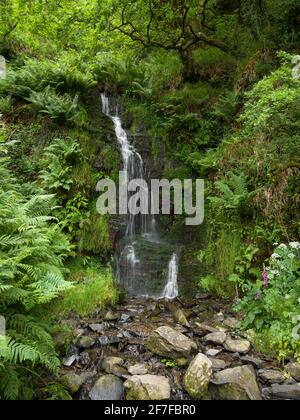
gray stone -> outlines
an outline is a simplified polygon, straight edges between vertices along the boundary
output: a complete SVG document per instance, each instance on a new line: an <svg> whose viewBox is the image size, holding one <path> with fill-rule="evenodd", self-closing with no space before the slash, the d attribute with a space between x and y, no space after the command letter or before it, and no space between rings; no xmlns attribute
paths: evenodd
<svg viewBox="0 0 300 420"><path fill-rule="evenodd" d="M217 332L220 331L216 328L204 323L195 322L195 324L201 331L211 333Z"/></svg>
<svg viewBox="0 0 300 420"><path fill-rule="evenodd" d="M271 387L271 392L274 397L283 399L296 400L300 400L300 385L298 382L297 384L289 385L285 385L273 384Z"/></svg>
<svg viewBox="0 0 300 420"><path fill-rule="evenodd" d="M122 381L117 377L113 375L106 375L99 378L91 390L89 396L91 400L119 400L123 399L124 393L124 387Z"/></svg>
<svg viewBox="0 0 300 420"><path fill-rule="evenodd" d="M221 359L211 358L209 358L212 364L212 367L213 371L217 371L226 369L229 365L230 364Z"/></svg>
<svg viewBox="0 0 300 420"><path fill-rule="evenodd" d="M220 331L220 332L211 333L205 336L204 339L205 342L210 342L217 345L221 345L226 341L227 337L225 333Z"/></svg>
<svg viewBox="0 0 300 420"><path fill-rule="evenodd" d="M243 363L248 364L250 364L257 368L261 368L264 364L265 362L262 360L261 359L249 356L241 356L240 359Z"/></svg>
<svg viewBox="0 0 300 420"><path fill-rule="evenodd" d="M107 321L117 321L119 318L119 314L117 313L115 313L110 310L108 310L104 316L104 320Z"/></svg>
<svg viewBox="0 0 300 420"><path fill-rule="evenodd" d="M75 362L76 361L77 361L78 356L75 354L71 354L73 355L68 356L63 359L63 365L66 367L71 367Z"/></svg>
<svg viewBox="0 0 300 420"><path fill-rule="evenodd" d="M285 369L291 376L293 378L298 382L300 382L300 364L298 363L291 363L293 362L289 363L285 366Z"/></svg>
<svg viewBox="0 0 300 420"><path fill-rule="evenodd" d="M126 314L122 314L120 320L121 322L126 323L131 317L130 315Z"/></svg>
<svg viewBox="0 0 300 420"><path fill-rule="evenodd" d="M192 351L197 350L197 346L195 342L181 333L168 326L163 326L158 328L148 337L147 344L148 349L152 352L156 354L174 359L182 357L187 357Z"/></svg>
<svg viewBox="0 0 300 420"><path fill-rule="evenodd" d="M77 342L77 346L82 349L88 349L94 346L95 342L95 340L91 337L87 336L83 336L79 338Z"/></svg>
<svg viewBox="0 0 300 420"><path fill-rule="evenodd" d="M103 324L90 324L89 327L92 331L100 334L101 333L105 330L105 325Z"/></svg>
<svg viewBox="0 0 300 420"><path fill-rule="evenodd" d="M210 379L212 375L212 362L204 354L200 353L193 359L184 377L184 387L187 392L192 398L197 399L202 399L207 396L208 386Z"/></svg>
<svg viewBox="0 0 300 420"><path fill-rule="evenodd" d="M251 345L249 341L245 340L236 340L229 338L228 337L224 344L224 348L228 351L233 353L246 354L249 352Z"/></svg>
<svg viewBox="0 0 300 420"><path fill-rule="evenodd" d="M148 375L137 375L133 376L126 381L124 385L126 389L126 400L165 400L170 398L171 392L169 381L166 377L155 375Z"/></svg>
<svg viewBox="0 0 300 420"><path fill-rule="evenodd" d="M109 345L116 344L120 343L122 339L120 337L114 336L100 336L97 341L101 346L105 346Z"/></svg>
<svg viewBox="0 0 300 420"><path fill-rule="evenodd" d="M181 309L177 309L177 310L173 312L173 315L176 322L177 322L181 325L186 327L190 327L190 325L184 313Z"/></svg>
<svg viewBox="0 0 300 420"><path fill-rule="evenodd" d="M128 369L128 372L132 375L143 375L147 374L147 370L144 364L137 364L132 366L131 365Z"/></svg>
<svg viewBox="0 0 300 420"><path fill-rule="evenodd" d="M123 359L119 357L110 356L105 358L104 359L101 366L104 371L109 374L112 373L113 373L113 368L117 365L121 366L124 364L124 360Z"/></svg>
<svg viewBox="0 0 300 420"><path fill-rule="evenodd" d="M257 383L255 374L252 366L242 366L228 369L215 373L212 379L212 383L217 386L213 388L214 398L222 400L261 400L261 396L259 388Z"/></svg>
<svg viewBox="0 0 300 420"><path fill-rule="evenodd" d="M215 349L208 349L205 354L206 354L206 356L210 357L214 357L221 353L222 351L223 350Z"/></svg>
<svg viewBox="0 0 300 420"><path fill-rule="evenodd" d="M281 372L277 370L267 369L262 369L258 371L258 374L259 376L262 380L271 384L279 384L285 382L285 375Z"/></svg>

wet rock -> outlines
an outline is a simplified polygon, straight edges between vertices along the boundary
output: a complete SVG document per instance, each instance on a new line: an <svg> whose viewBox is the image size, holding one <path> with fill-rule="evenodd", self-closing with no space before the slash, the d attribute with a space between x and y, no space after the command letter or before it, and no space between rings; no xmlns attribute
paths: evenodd
<svg viewBox="0 0 300 420"><path fill-rule="evenodd" d="M217 371L226 369L229 365L230 364L221 359L211 358L209 358L212 364L212 367L213 371Z"/></svg>
<svg viewBox="0 0 300 420"><path fill-rule="evenodd" d="M129 321L131 317L130 315L126 314L122 314L120 320L122 323L125 323Z"/></svg>
<svg viewBox="0 0 300 420"><path fill-rule="evenodd" d="M293 378L298 382L300 382L300 364L298 363L291 363L293 362L289 363L285 366L285 369L291 376Z"/></svg>
<svg viewBox="0 0 300 420"><path fill-rule="evenodd" d="M103 337L99 337L97 341L102 346L106 346L114 344L117 344L121 342L121 338L116 336L101 336Z"/></svg>
<svg viewBox="0 0 300 420"><path fill-rule="evenodd" d="M258 372L259 377L265 382L267 382L271 384L279 384L285 382L285 375L281 372L277 370L260 369Z"/></svg>
<svg viewBox="0 0 300 420"><path fill-rule="evenodd" d="M68 356L63 359L63 365L66 367L70 367L77 361L78 357L78 355L77 354L73 354Z"/></svg>
<svg viewBox="0 0 300 420"><path fill-rule="evenodd" d="M147 370L144 364L137 364L132 366L131 365L128 369L128 372L132 375L143 375L147 374Z"/></svg>
<svg viewBox="0 0 300 420"><path fill-rule="evenodd" d="M109 310L105 313L104 318L104 320L107 321L111 322L113 321L117 321L119 318L119 314L114 312L110 310Z"/></svg>
<svg viewBox="0 0 300 420"><path fill-rule="evenodd" d="M62 381L63 383L71 394L75 394L80 388L84 382L84 378L79 375L75 374L77 373L70 372L72 373L68 373L63 376Z"/></svg>
<svg viewBox="0 0 300 420"><path fill-rule="evenodd" d="M112 356L104 358L104 359L101 366L104 371L109 374L112 373L113 373L113 369L116 365L121 366L124 364L124 360L122 358L118 357L117 357Z"/></svg>
<svg viewBox="0 0 300 420"><path fill-rule="evenodd" d="M103 324L90 324L89 327L92 331L100 334L101 333L105 330L105 325Z"/></svg>
<svg viewBox="0 0 300 420"><path fill-rule="evenodd" d="M177 309L173 314L175 321L177 322L181 325L186 327L190 327L190 325L184 313L181 309Z"/></svg>
<svg viewBox="0 0 300 420"><path fill-rule="evenodd" d="M262 360L261 359L249 356L241 356L240 359L243 363L248 364L250 364L257 368L261 368L264 364L265 362Z"/></svg>
<svg viewBox="0 0 300 420"><path fill-rule="evenodd" d="M117 377L111 374L102 376L100 379L99 378L91 390L89 396L91 400L119 400L123 399L124 393L124 387L122 381Z"/></svg>
<svg viewBox="0 0 300 420"><path fill-rule="evenodd" d="M227 337L225 333L220 331L220 332L211 333L205 336L204 339L205 342L210 342L217 345L221 345L226 341Z"/></svg>
<svg viewBox="0 0 300 420"><path fill-rule="evenodd" d="M85 366L89 365L92 361L89 353L88 352L84 352L80 354L80 356L79 360L81 364Z"/></svg>
<svg viewBox="0 0 300 420"><path fill-rule="evenodd" d="M228 351L233 353L246 354L249 352L251 345L249 341L245 340L236 340L228 338L227 339L224 344L224 348Z"/></svg>
<svg viewBox="0 0 300 420"><path fill-rule="evenodd" d="M255 374L252 366L242 366L228 369L215 373L212 379L213 386L212 387L212 392L214 399L225 400L261 400L261 396L259 388L257 383Z"/></svg>
<svg viewBox="0 0 300 420"><path fill-rule="evenodd" d="M204 354L200 353L193 359L184 377L184 387L187 392L192 398L197 399L202 399L207 396L207 391L209 382L212 375L212 363Z"/></svg>
<svg viewBox="0 0 300 420"><path fill-rule="evenodd" d="M271 392L274 397L283 399L296 400L300 400L300 385L298 382L297 384L289 385L285 385L273 384L271 387Z"/></svg>
<svg viewBox="0 0 300 420"><path fill-rule="evenodd" d="M208 349L205 354L206 354L206 356L210 357L214 357L221 353L223 351L219 349Z"/></svg>
<svg viewBox="0 0 300 420"><path fill-rule="evenodd" d="M126 400L164 400L170 398L171 390L169 380L163 376L153 375L137 375L133 376L126 381L124 385L126 389Z"/></svg>
<svg viewBox="0 0 300 420"><path fill-rule="evenodd" d="M153 353L166 357L174 359L188 356L192 351L197 350L197 344L189 338L177 331L170 327L166 326L163 326L158 328L148 337L147 344L148 349Z"/></svg>
<svg viewBox="0 0 300 420"><path fill-rule="evenodd" d="M77 346L81 349L88 349L94 346L95 342L95 340L91 337L87 336L83 336L79 338L77 342Z"/></svg>
<svg viewBox="0 0 300 420"><path fill-rule="evenodd" d="M188 321L187 320L186 315L183 310L179 308L173 303L169 303L167 306L168 308L171 312L175 321L179 324L185 327L189 327L190 325Z"/></svg>

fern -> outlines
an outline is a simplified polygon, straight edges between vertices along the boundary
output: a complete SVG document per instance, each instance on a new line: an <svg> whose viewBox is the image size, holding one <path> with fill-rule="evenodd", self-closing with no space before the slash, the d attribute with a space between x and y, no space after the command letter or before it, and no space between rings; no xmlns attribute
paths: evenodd
<svg viewBox="0 0 300 420"><path fill-rule="evenodd" d="M70 246L68 240L62 233L50 213L55 206L54 195L36 195L26 198L21 194L7 167L8 160L1 158L1 153L5 146L0 146L0 173L4 176L0 180L0 310L6 321L7 334L4 342L0 347L0 399L16 399L29 391L24 369L41 366L54 373L58 370L59 363L49 331L50 327L39 319L36 313L36 309L39 305L47 303L72 287L71 283L64 279L65 270L63 266L64 257L70 253Z"/></svg>

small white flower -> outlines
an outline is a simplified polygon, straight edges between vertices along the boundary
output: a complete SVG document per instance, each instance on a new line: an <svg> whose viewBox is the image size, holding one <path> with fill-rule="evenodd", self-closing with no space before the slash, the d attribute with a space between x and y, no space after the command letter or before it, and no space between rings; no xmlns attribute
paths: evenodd
<svg viewBox="0 0 300 420"><path fill-rule="evenodd" d="M293 253L289 253L288 256L288 257L292 259L296 257L295 256Z"/></svg>
<svg viewBox="0 0 300 420"><path fill-rule="evenodd" d="M279 245L278 248L281 249L286 249L287 248L286 244L283 244L283 243Z"/></svg>
<svg viewBox="0 0 300 420"><path fill-rule="evenodd" d="M271 255L271 259L275 259L275 260L280 258L280 255L276 253L274 253Z"/></svg>
<svg viewBox="0 0 300 420"><path fill-rule="evenodd" d="M278 246L278 243L276 242L272 244L274 245L272 246Z"/></svg>
<svg viewBox="0 0 300 420"><path fill-rule="evenodd" d="M298 303L300 304L300 296L298 299Z"/></svg>
<svg viewBox="0 0 300 420"><path fill-rule="evenodd" d="M289 244L291 248L296 249L300 249L300 243L298 242L290 242Z"/></svg>

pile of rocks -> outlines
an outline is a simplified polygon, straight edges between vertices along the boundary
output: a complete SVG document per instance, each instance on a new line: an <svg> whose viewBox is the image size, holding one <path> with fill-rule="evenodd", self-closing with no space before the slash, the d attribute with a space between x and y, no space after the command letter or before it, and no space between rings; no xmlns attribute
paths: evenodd
<svg viewBox="0 0 300 420"><path fill-rule="evenodd" d="M204 399L227 400L300 399L300 365L294 361L287 364L283 370L275 361L254 354L251 345L251 339L237 336L236 332L237 320L232 317L226 317L222 313L212 314L210 319L201 320L194 307L187 309L186 313L181 309L155 302L133 300L124 305L119 312L108 311L101 318L101 322L94 320L80 320L80 325L76 327L76 340L64 362L65 367L62 373L63 381L75 398L97 400L119 400L125 398L131 400Z"/></svg>

